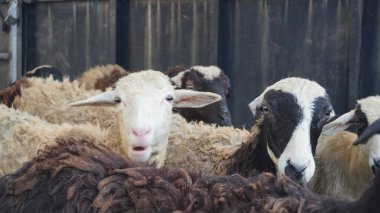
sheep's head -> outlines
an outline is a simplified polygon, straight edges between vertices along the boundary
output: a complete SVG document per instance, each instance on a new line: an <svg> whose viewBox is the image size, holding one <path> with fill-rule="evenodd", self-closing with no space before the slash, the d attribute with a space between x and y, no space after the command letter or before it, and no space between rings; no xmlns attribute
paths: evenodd
<svg viewBox="0 0 380 213"><path fill-rule="evenodd" d="M176 75L170 77L172 81L179 88L191 90L195 91L199 91L212 92L220 95L222 98L221 102L214 103L199 109L181 109L180 112L187 120L203 121L207 123L214 123L219 125L224 126L232 125L230 113L227 104L227 100L228 94L230 87L228 76L224 74L222 70L215 66L193 66L192 68L181 71L176 73Z"/></svg>
<svg viewBox="0 0 380 213"><path fill-rule="evenodd" d="M207 92L198 92L186 90L175 90L171 84L168 77L160 72L148 70L150 71L144 71L132 73L125 77L119 79L114 90L105 92L85 100L71 104L71 106L82 106L86 105L99 106L117 106L119 113L120 132L123 140L123 147L129 158L137 162L147 162L154 155L162 152L166 150L171 121L172 107L201 107L220 100L220 96L216 94Z"/></svg>
<svg viewBox="0 0 380 213"><path fill-rule="evenodd" d="M380 96L372 96L359 100L357 105L355 109L349 112L342 115L338 118L332 122L326 125L323 130L323 134L328 135L332 135L336 134L336 132L344 130L353 125L359 137L360 137L370 124L374 123L378 119L380 118L380 110L377 108L380 104ZM372 170L374 174L380 169L380 135L374 135L366 141L365 149L369 156L369 165Z"/></svg>
<svg viewBox="0 0 380 213"><path fill-rule="evenodd" d="M275 165L279 174L288 176L297 181L309 181L315 171L315 163L313 157L315 153L318 138L321 132L323 125L335 115L327 93L323 87L313 81L299 78L286 78L267 88L262 94L249 104L249 106L254 115L260 110L263 118L263 129L267 142L267 147L268 153Z"/></svg>

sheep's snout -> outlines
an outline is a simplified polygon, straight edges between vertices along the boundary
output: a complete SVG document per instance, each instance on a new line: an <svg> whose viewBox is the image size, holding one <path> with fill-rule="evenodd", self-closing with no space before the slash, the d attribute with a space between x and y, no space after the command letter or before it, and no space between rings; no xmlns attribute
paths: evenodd
<svg viewBox="0 0 380 213"><path fill-rule="evenodd" d="M292 179L293 180L298 182L302 182L304 178L305 173L307 166L308 165L298 165L294 163L289 160L287 161L287 165L285 168L285 175Z"/></svg>
<svg viewBox="0 0 380 213"><path fill-rule="evenodd" d="M230 113L227 107L221 107L219 114L218 112L218 117L220 118L222 122L221 123L222 126L227 126L232 125L232 123Z"/></svg>
<svg viewBox="0 0 380 213"><path fill-rule="evenodd" d="M151 127L148 127L144 128L132 128L132 130L131 130L133 135L136 137L144 137L148 135L151 131Z"/></svg>

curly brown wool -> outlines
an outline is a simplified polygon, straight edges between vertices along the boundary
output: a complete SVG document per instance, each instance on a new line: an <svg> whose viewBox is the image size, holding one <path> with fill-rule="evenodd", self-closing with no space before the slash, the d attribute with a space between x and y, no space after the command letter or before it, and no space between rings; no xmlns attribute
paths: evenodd
<svg viewBox="0 0 380 213"><path fill-rule="evenodd" d="M379 174L372 187L367 190L361 199L356 202L341 201L318 196L288 179L282 179L277 183L275 176L269 173L263 173L249 178L245 178L239 175L225 176L213 176L190 172L183 169L173 169L167 168L157 169L152 167L138 168L131 162L102 145L98 145L86 140L76 141L72 139L64 139L60 138L55 145L47 146L30 162L14 174L0 178L0 212L129 212L370 212L378 209L380 178Z"/></svg>
<svg viewBox="0 0 380 213"><path fill-rule="evenodd" d="M97 80L95 84L95 89L98 90L104 91L109 87L113 87L113 86L119 79L128 75L130 73L128 72L121 72L121 71L117 69L113 69L115 70L112 70L111 74L105 76L98 79Z"/></svg>
<svg viewBox="0 0 380 213"><path fill-rule="evenodd" d="M29 86L29 84L26 78L23 77L15 82L13 85L11 85L0 91L0 103L2 103L8 107L12 107L13 103L13 102L17 96L21 96L21 88L24 88Z"/></svg>

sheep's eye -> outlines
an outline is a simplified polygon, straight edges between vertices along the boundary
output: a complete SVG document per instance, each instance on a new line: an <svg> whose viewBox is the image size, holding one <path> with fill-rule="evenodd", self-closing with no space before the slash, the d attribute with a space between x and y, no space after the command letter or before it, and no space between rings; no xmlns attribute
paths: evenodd
<svg viewBox="0 0 380 213"><path fill-rule="evenodd" d="M269 113L270 111L268 107L269 106L264 106L266 105L260 107L260 111L264 113Z"/></svg>
<svg viewBox="0 0 380 213"><path fill-rule="evenodd" d="M117 103L120 103L121 101L120 97L116 96L114 100L116 104Z"/></svg>
<svg viewBox="0 0 380 213"><path fill-rule="evenodd" d="M167 101L173 101L174 97L171 95L167 95L166 98Z"/></svg>
<svg viewBox="0 0 380 213"><path fill-rule="evenodd" d="M330 116L332 111L330 110L326 113L325 114L326 116Z"/></svg>

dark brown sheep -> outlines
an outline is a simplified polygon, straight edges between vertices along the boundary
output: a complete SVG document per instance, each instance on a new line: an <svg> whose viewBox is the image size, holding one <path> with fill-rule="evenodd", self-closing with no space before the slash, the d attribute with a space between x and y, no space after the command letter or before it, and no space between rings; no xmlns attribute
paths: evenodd
<svg viewBox="0 0 380 213"><path fill-rule="evenodd" d="M208 106L196 109L186 108L178 109L178 112L188 121L202 121L211 124L215 123L221 126L228 126L232 124L230 113L227 104L227 100L229 93L230 85L228 76L220 69L215 66L194 66L190 68L180 65L168 69L166 73L171 79L174 84L180 89L185 89L197 91L212 92L218 94L222 97L222 100L216 103L208 105Z"/></svg>
<svg viewBox="0 0 380 213"><path fill-rule="evenodd" d="M380 174L376 178L374 184L366 191L361 199L356 202L342 201L318 196L288 179L282 179L276 184L276 179L272 174L264 173L247 178L238 175L228 176L210 176L197 173L190 173L182 169L173 169L137 168L129 161L105 147L88 141L76 141L68 139L57 139L57 144L45 148L30 162L25 164L17 173L0 178L0 212L7 212L151 212L295 212L375 212L379 210L380 190Z"/></svg>
<svg viewBox="0 0 380 213"><path fill-rule="evenodd" d="M24 77L20 79L15 81L12 85L0 91L0 102L8 107L12 107L14 101L17 96L21 96L21 88L28 87L29 85L29 84L26 78L24 78Z"/></svg>

